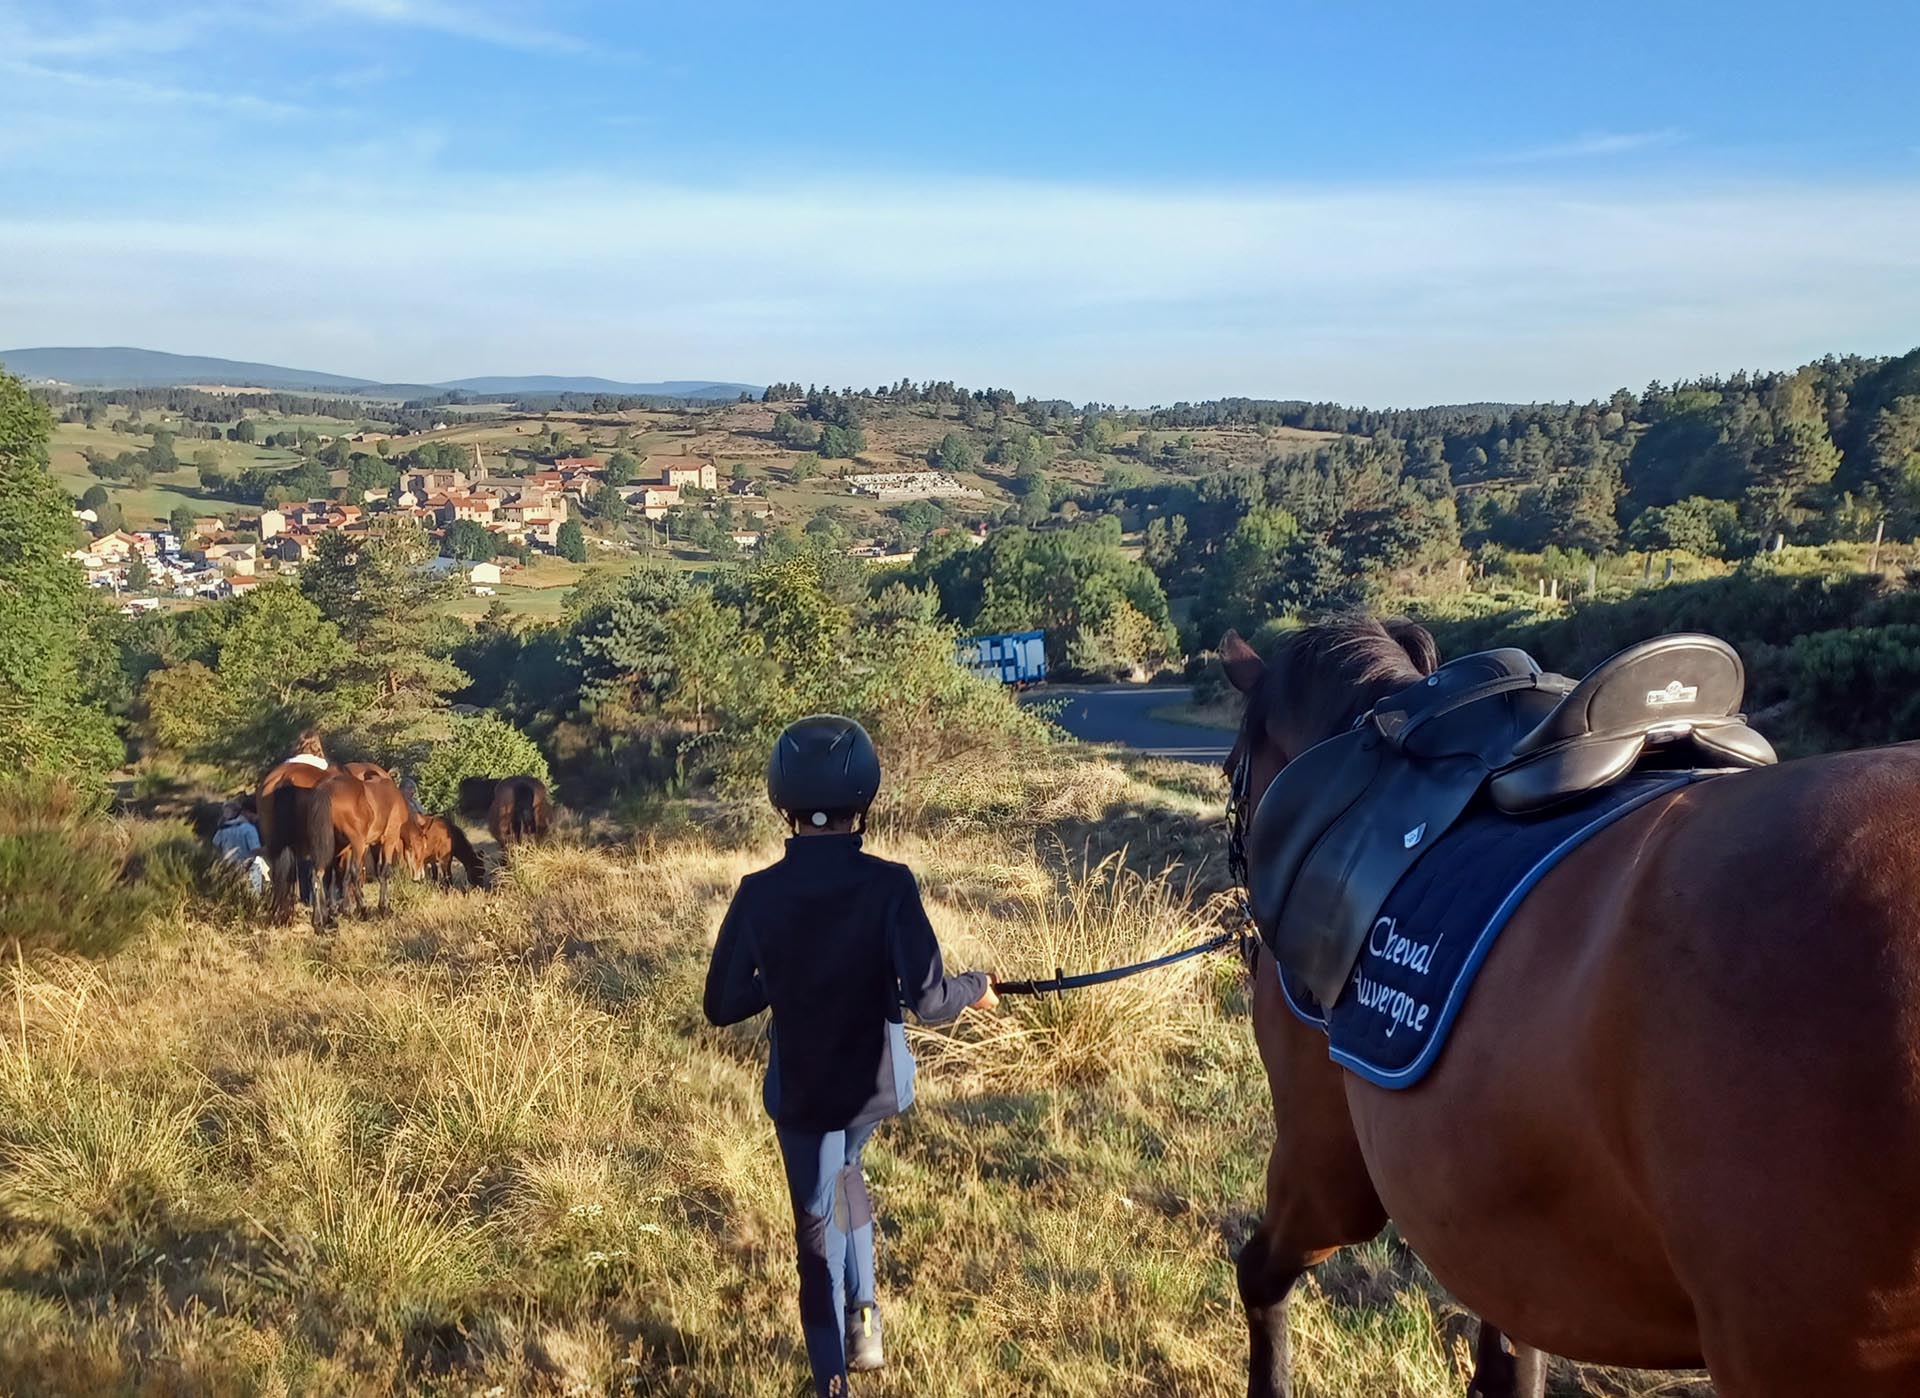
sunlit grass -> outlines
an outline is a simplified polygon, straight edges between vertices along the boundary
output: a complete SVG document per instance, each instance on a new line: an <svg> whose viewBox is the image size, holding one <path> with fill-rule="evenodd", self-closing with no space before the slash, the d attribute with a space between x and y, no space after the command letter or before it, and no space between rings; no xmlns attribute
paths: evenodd
<svg viewBox="0 0 1920 1398"><path fill-rule="evenodd" d="M344 923L330 936L250 926L224 908L159 919L145 939L104 963L32 958L0 971L0 1388L19 1393L796 1394L804 1390L789 1205L772 1132L758 1105L762 1029L706 1027L698 1001L710 941L733 886L779 847L726 848L699 831L611 848L561 844L526 850L490 892L406 891L392 919ZM919 1106L880 1130L869 1152L891 1366L856 1386L862 1398L1140 1394L1225 1395L1243 1391L1245 1338L1228 1255L1253 1222L1271 1126L1236 963L1224 954L1070 997L1031 999L915 1035L923 1061ZM1156 955L1213 933L1226 915L1188 854L1210 838L1212 776L1103 763L1022 777L1022 797L1055 814L1051 833L989 805L921 831L885 831L874 847L915 867L951 959L1012 977L1097 968ZM1381 1243L1302 1286L1294 1317L1301 1397L1460 1398L1467 1323L1397 1246ZM1634 1379L1565 1393L1652 1393Z"/></svg>

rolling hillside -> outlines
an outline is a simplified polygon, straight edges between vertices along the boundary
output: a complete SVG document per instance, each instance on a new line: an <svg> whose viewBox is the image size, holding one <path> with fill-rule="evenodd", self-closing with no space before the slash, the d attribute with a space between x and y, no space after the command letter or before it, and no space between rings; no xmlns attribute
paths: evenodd
<svg viewBox="0 0 1920 1398"><path fill-rule="evenodd" d="M295 390L310 389L353 390L370 386L370 380L307 370L203 356L182 355L131 347L39 347L0 351L0 361L10 372L28 379L49 379L78 385L108 387L162 387L192 384L213 384Z"/></svg>

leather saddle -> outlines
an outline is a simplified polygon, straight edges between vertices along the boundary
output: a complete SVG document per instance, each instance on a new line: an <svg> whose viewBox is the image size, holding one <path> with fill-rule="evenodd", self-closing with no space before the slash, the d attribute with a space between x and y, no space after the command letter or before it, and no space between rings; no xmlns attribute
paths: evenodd
<svg viewBox="0 0 1920 1398"><path fill-rule="evenodd" d="M1654 638L1612 656L1580 682L1542 671L1526 652L1509 647L1461 657L1375 705L1349 730L1307 750L1284 768L1258 804L1246 834L1254 921L1281 966L1298 975L1325 1007L1337 1002L1372 923L1393 887L1483 793L1495 808L1519 818L1585 795L1642 768L1750 768L1774 763L1774 750L1740 715L1745 672L1733 648L1713 637L1683 634Z"/></svg>

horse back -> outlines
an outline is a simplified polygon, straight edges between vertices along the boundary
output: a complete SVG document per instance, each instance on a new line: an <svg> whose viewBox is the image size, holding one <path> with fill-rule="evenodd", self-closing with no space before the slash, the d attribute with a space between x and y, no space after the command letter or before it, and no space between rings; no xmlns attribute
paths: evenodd
<svg viewBox="0 0 1920 1398"><path fill-rule="evenodd" d="M1381 1200L1444 1284L1470 1306L1535 1344L1572 1356L1647 1366L1691 1364L1714 1351L1713 1326L1889 1330L1920 1361L1920 906L1920 746L1906 746L1799 761L1695 784L1632 813L1579 848L1539 882L1494 944L1442 1058L1418 1091L1390 1094L1348 1077L1349 1107Z"/></svg>

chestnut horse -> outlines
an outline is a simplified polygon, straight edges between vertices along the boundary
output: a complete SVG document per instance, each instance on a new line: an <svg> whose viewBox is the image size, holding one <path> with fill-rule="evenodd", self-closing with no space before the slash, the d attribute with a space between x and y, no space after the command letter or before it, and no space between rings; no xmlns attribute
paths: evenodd
<svg viewBox="0 0 1920 1398"><path fill-rule="evenodd" d="M502 779L496 786L488 813L488 827L505 857L513 845L529 840L542 840L548 832L551 814L551 803L547 788L539 779L528 774Z"/></svg>
<svg viewBox="0 0 1920 1398"><path fill-rule="evenodd" d="M380 880L379 908L382 914L390 910L389 881L392 863L403 856L402 831L412 814L392 778L374 763L347 763L314 787L307 813L307 855L316 870L312 915L314 930L324 930L335 900L364 912L363 884L370 871Z"/></svg>
<svg viewBox="0 0 1920 1398"><path fill-rule="evenodd" d="M445 816L415 816L402 828L401 837L406 860L416 878L426 876L445 889L453 887L453 867L457 863L465 870L469 887L476 888L484 887L484 870L479 855L460 828Z"/></svg>
<svg viewBox="0 0 1920 1398"><path fill-rule="evenodd" d="M1257 964L1253 1021L1277 1116L1264 1217L1237 1264L1252 1343L1250 1395L1287 1394L1286 1295L1300 1274L1338 1248L1370 1239L1390 1217L1443 1285L1497 1328L1550 1353L1635 1368L1708 1367L1721 1398L1889 1398L1920 1393L1920 744L1812 758L1690 785L1620 819L1565 857L1523 901L1484 963L1444 1054L1417 1088L1387 1092L1333 1064L1324 1036L1288 1012L1266 953ZM1433 639L1412 623L1363 620L1306 628L1285 639L1267 664L1231 632L1220 656L1248 703L1231 764L1243 763L1241 821L1286 762L1435 667Z"/></svg>

